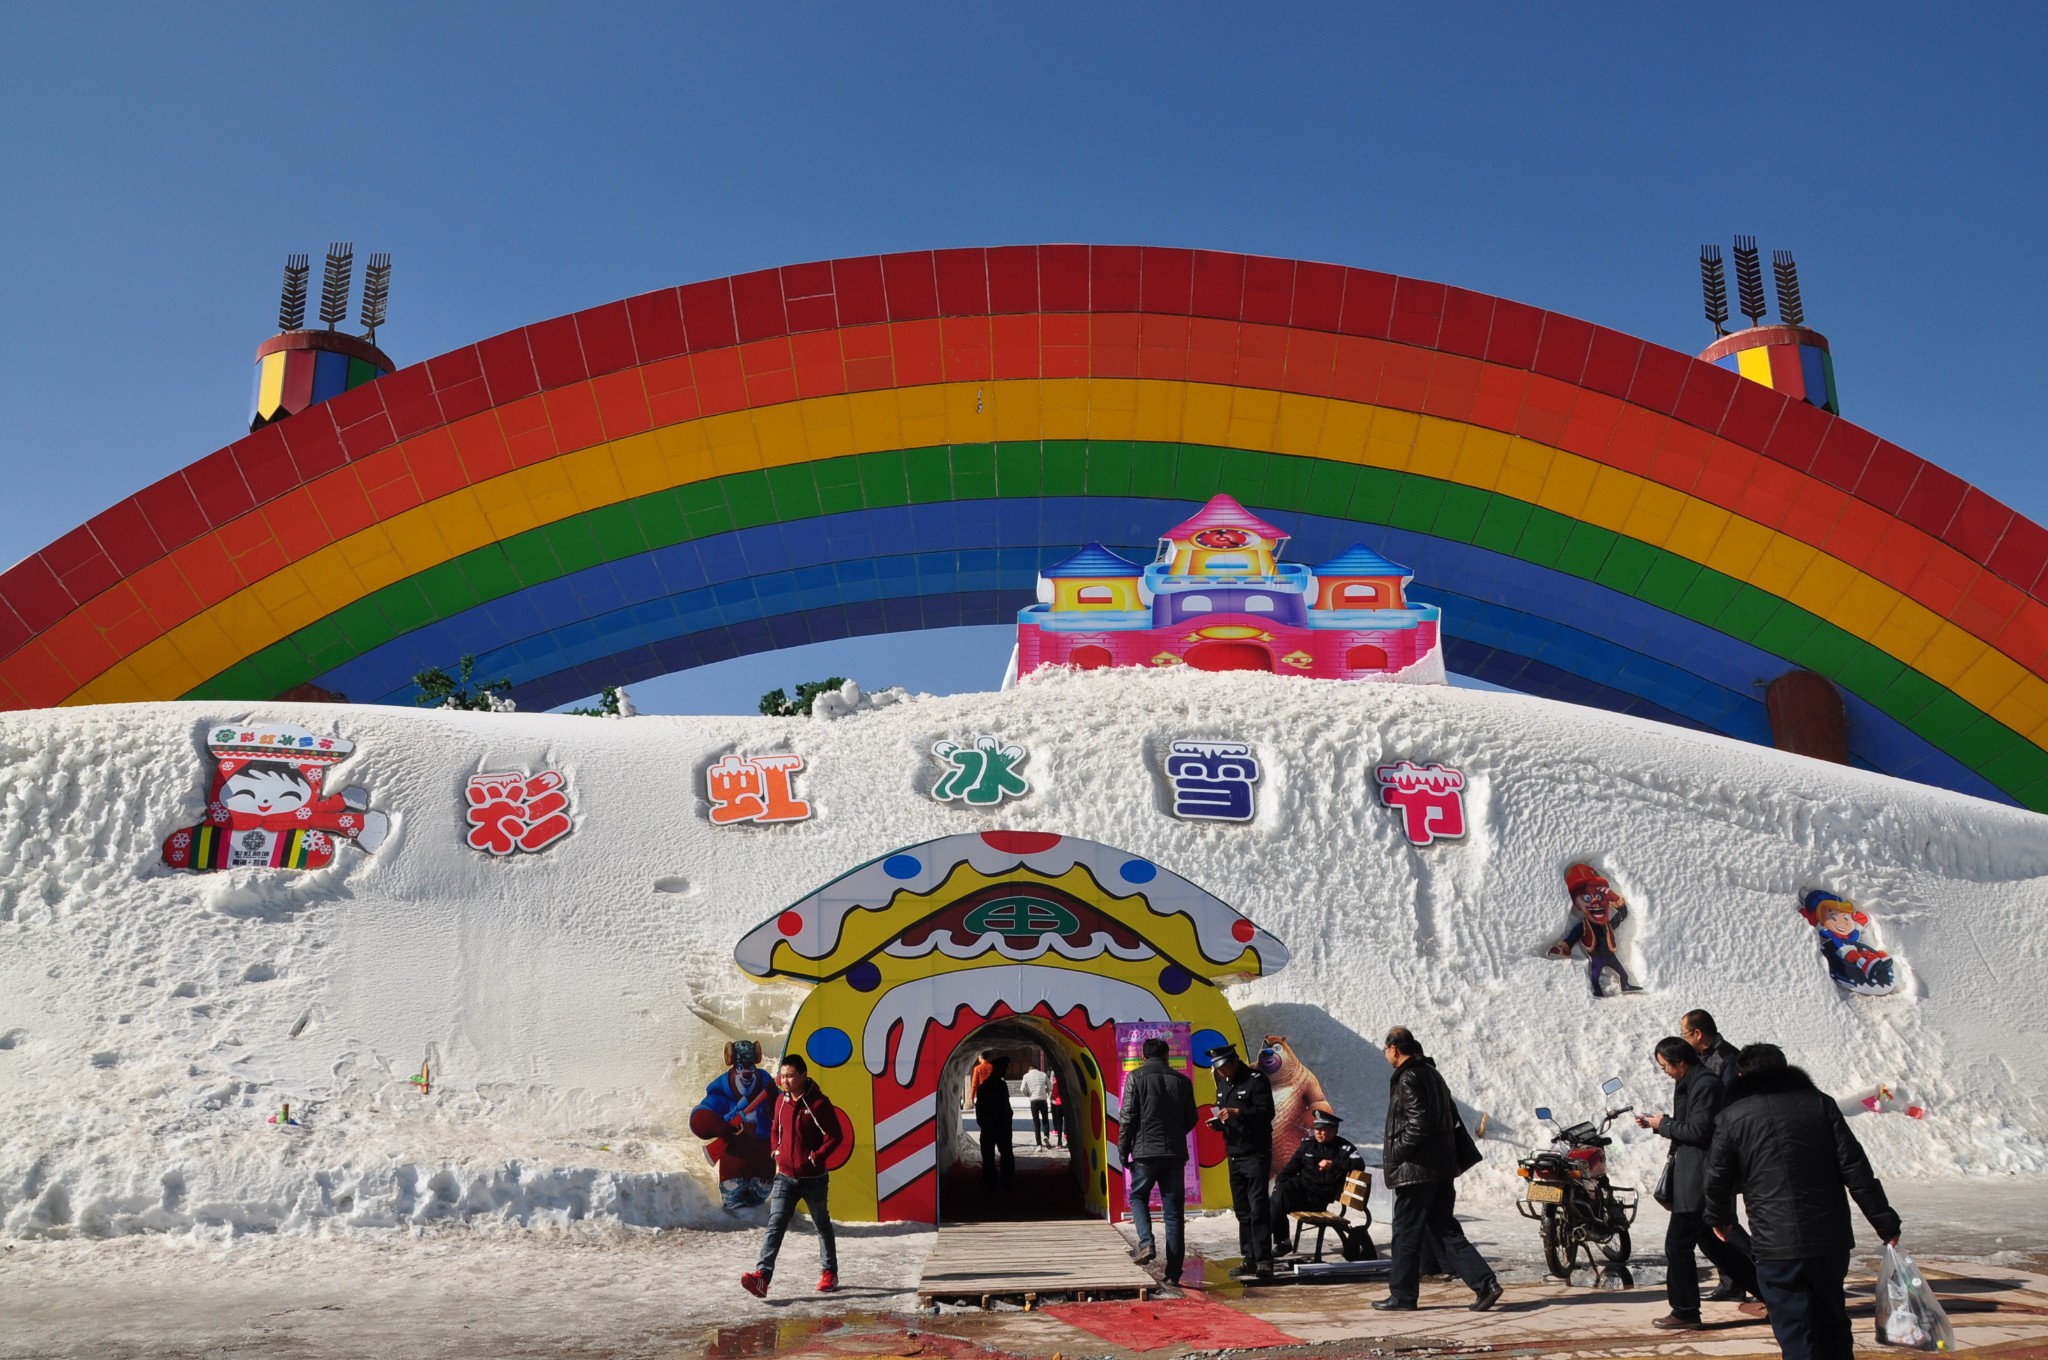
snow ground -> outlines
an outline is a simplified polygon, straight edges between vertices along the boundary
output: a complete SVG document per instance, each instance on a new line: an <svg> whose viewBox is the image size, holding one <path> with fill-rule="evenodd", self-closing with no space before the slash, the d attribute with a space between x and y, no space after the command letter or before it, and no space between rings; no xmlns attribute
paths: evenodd
<svg viewBox="0 0 2048 1360"><path fill-rule="evenodd" d="M569 1288L654 1329L752 1251L724 1222L687 1118L730 1035L759 1035L775 1051L800 992L745 980L730 959L739 935L822 882L889 849L965 829L1000 826L1084 835L1155 859L1230 901L1294 950L1286 969L1233 990L1247 1034L1285 1033L1365 1142L1384 1110L1380 1031L1409 1023L1487 1132L1465 1203L1486 1214L1505 1209L1514 1156L1538 1136L1532 1106L1590 1112L1602 1078L1621 1074L1636 1105L1669 1104L1648 1050L1687 1007L1707 1005L1737 1042L1771 1036L1845 1099L1889 1082L1929 1118L1857 1114L1851 1122L1888 1180L1950 1180L1963 1195L2048 1171L2048 818L1729 741L1513 694L1151 671L1036 677L1006 693L913 699L828 720L477 714L308 705L140 705L0 714L0 1230L10 1275L32 1260L62 1267L20 1296L56 1301L82 1278L117 1300L161 1277L228 1318L288 1296L342 1302L341 1314L456 1319L495 1335ZM216 721L294 721L359 743L336 777L365 787L395 828L375 857L346 848L330 870L177 875L157 864L162 837L197 820L208 774L202 736ZM460 845L460 788L473 773L546 766L568 775L579 829L545 854L495 861ZM1591 1001L1581 965L1541 957L1564 923L1563 867L1581 859L1602 868L1634 908L1623 950L1646 995ZM1257 819L1243 828L1173 821L1160 773L1167 743L1189 736L1249 740L1264 763ZM712 827L699 792L704 768L728 752L798 751L814 820L782 827ZM1865 904L1905 979L1889 999L1845 998L1827 981L1796 895L1822 885ZM1412 848L1370 790L1372 766L1404 757L1463 769L1471 831L1463 841ZM1028 747L1032 795L991 815L933 802L931 743L987 732ZM1662 1144L1629 1128L1615 1152L1616 1177L1650 1183ZM905 1272L916 1233L877 1228L847 1242ZM287 1133L264 1122L284 1099L305 1122ZM406 1080L426 1057L436 1080L424 1098Z"/></svg>

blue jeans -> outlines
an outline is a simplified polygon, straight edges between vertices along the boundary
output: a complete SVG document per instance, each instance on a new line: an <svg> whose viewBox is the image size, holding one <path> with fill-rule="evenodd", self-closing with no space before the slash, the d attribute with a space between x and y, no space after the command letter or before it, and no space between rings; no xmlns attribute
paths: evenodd
<svg viewBox="0 0 2048 1360"><path fill-rule="evenodd" d="M720 1182L722 1207L728 1211L736 1212L760 1205L766 1201L772 1189L772 1181L767 1179L741 1177Z"/></svg>
<svg viewBox="0 0 2048 1360"><path fill-rule="evenodd" d="M1165 1253L1164 1279L1171 1284L1179 1283L1184 1261L1184 1220L1185 1208L1184 1159L1145 1158L1132 1161L1129 1188L1130 1207L1140 1247L1152 1246L1154 1242L1149 1202L1155 1184L1160 1193L1164 1223Z"/></svg>
<svg viewBox="0 0 2048 1360"><path fill-rule="evenodd" d="M771 1276L786 1231L794 1217L798 1200L804 1201L819 1235L822 1270L836 1272L836 1242L827 1204L828 1176L794 1178L778 1173L768 1198L769 1222L756 1269L764 1276Z"/></svg>

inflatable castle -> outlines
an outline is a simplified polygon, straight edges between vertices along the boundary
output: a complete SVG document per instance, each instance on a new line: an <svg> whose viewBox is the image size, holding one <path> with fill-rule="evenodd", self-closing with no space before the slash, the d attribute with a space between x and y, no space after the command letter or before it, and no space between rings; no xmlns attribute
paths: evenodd
<svg viewBox="0 0 2048 1360"><path fill-rule="evenodd" d="M1360 543L1316 567L1278 561L1288 535L1220 493L1192 517L1164 532L1155 562L1142 567L1095 542L1041 572L1037 602L1019 612L1017 674L1056 664L1091 670L1111 666L1165 667L1183 664L1206 671L1252 670L1334 679L1400 675L1403 680L1442 681L1438 608L1407 601L1411 572Z"/></svg>

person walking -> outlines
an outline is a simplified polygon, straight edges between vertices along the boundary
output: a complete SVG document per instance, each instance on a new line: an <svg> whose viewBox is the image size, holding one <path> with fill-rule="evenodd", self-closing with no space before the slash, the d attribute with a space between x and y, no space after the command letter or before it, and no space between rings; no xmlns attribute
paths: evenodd
<svg viewBox="0 0 2048 1360"><path fill-rule="evenodd" d="M977 1058L970 1071L963 1101L963 1112L972 1112L981 1086L993 1069L993 1054L985 1050L978 1053Z"/></svg>
<svg viewBox="0 0 2048 1360"><path fill-rule="evenodd" d="M805 1204L820 1238L821 1274L816 1287L820 1293L837 1290L836 1241L828 1206L829 1165L845 1138L838 1112L809 1074L804 1058L793 1054L783 1057L776 1076L781 1095L775 1100L771 1135L776 1173L768 1201L768 1225L755 1269L740 1276L742 1287L758 1298L766 1298L782 1242L800 1200Z"/></svg>
<svg viewBox="0 0 2048 1360"><path fill-rule="evenodd" d="M1757 1289L1754 1263L1736 1244L1722 1240L1707 1229L1703 1218L1707 1155L1725 1096L1719 1077L1707 1070L1694 1047L1684 1037L1661 1038L1652 1054L1657 1067L1675 1083L1671 1113L1638 1116L1637 1123L1671 1142L1657 1197L1670 1214L1665 1240L1669 1313L1651 1324L1663 1330L1694 1330L1702 1328L1696 1246L1713 1262L1738 1300Z"/></svg>
<svg viewBox="0 0 2048 1360"><path fill-rule="evenodd" d="M1051 1085L1051 1075L1043 1066L1034 1066L1024 1074L1019 1085L1029 1104L1035 1145L1042 1148L1051 1145L1051 1116L1048 1096Z"/></svg>
<svg viewBox="0 0 2048 1360"><path fill-rule="evenodd" d="M1067 1146L1068 1132L1065 1096L1058 1073L1054 1071L1051 1075L1049 1097L1055 1146L1063 1148Z"/></svg>
<svg viewBox="0 0 2048 1360"><path fill-rule="evenodd" d="M1236 1279L1272 1279L1273 1259L1270 1237L1269 1188L1274 1101L1267 1077L1244 1062L1233 1045L1226 1044L1210 1049L1206 1055L1216 1076L1217 1097L1211 1126L1223 1135L1234 1212L1239 1226L1241 1264L1230 1273Z"/></svg>
<svg viewBox="0 0 2048 1360"><path fill-rule="evenodd" d="M1445 1082L1417 1039L1404 1027L1394 1027L1383 1040L1383 1053L1392 1068L1383 1144L1383 1174L1395 1197L1389 1293L1371 1305L1379 1311L1417 1309L1424 1239L1433 1241L1440 1259L1476 1294L1471 1311L1490 1310L1502 1296L1502 1285L1457 1223L1455 1179L1481 1159Z"/></svg>
<svg viewBox="0 0 2048 1360"><path fill-rule="evenodd" d="M1293 1251L1289 1214L1295 1212L1320 1212L1338 1197L1350 1172L1364 1170L1363 1158L1354 1144L1339 1135L1342 1118L1329 1111L1315 1111L1310 1138L1303 1141L1276 1179L1269 1203L1275 1258Z"/></svg>
<svg viewBox="0 0 2048 1360"><path fill-rule="evenodd" d="M1007 1077L1009 1059L1006 1054L991 1057L992 1069L977 1088L974 1107L979 1133L983 1187L986 1192L1010 1191L1015 1176L1015 1156L1013 1144L1014 1117Z"/></svg>
<svg viewBox="0 0 2048 1360"><path fill-rule="evenodd" d="M1185 1173L1189 1152L1189 1136L1196 1126L1197 1110L1191 1079L1168 1064L1169 1046L1164 1038L1149 1038L1142 1045L1143 1063L1126 1077L1121 1098L1118 1150L1128 1177L1128 1200L1138 1240L1132 1259L1143 1266L1156 1258L1150 1210L1151 1193L1156 1185L1160 1196L1165 1238L1164 1282L1175 1287L1180 1283L1184 1260Z"/></svg>
<svg viewBox="0 0 2048 1360"><path fill-rule="evenodd" d="M1703 1220L1725 1243L1735 1225L1735 1197L1741 1195L1747 1213L1757 1285L1784 1360L1851 1360L1854 1339L1845 1304L1844 1283L1855 1240L1848 1209L1850 1197L1886 1244L1897 1244L1902 1226L1864 1152L1832 1097L1821 1092L1803 1070L1789 1065L1777 1045L1753 1043L1737 1055L1738 1081L1720 1116L1708 1154Z"/></svg>

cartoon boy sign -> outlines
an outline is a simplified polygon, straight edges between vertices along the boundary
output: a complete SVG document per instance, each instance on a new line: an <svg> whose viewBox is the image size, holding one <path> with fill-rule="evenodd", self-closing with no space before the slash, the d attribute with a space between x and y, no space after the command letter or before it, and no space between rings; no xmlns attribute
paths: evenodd
<svg viewBox="0 0 2048 1360"><path fill-rule="evenodd" d="M1877 947L1872 919L1853 902L1825 890L1812 890L1804 894L1798 911L1815 930L1831 977L1838 986L1854 994L1875 996L1889 994L1896 985L1894 961L1885 950Z"/></svg>
<svg viewBox="0 0 2048 1360"><path fill-rule="evenodd" d="M175 831L163 844L163 861L172 868L203 871L249 866L284 868L323 868L331 863L340 842L347 841L373 852L389 831L389 820L384 813L369 811L367 790L349 786L337 795L323 796L323 784L332 767L354 751L354 743L338 737L319 737L296 725L251 725L220 725L209 734L207 745L216 763L203 823Z"/></svg>
<svg viewBox="0 0 2048 1360"><path fill-rule="evenodd" d="M1593 997L1602 997L1602 972L1613 971L1622 994L1641 992L1644 988L1633 983L1619 957L1618 932L1630 909L1608 880L1588 864L1573 864L1566 870L1566 885L1571 904L1572 922L1563 937L1547 950L1549 958L1569 958L1575 945L1584 952L1588 965L1588 978Z"/></svg>

